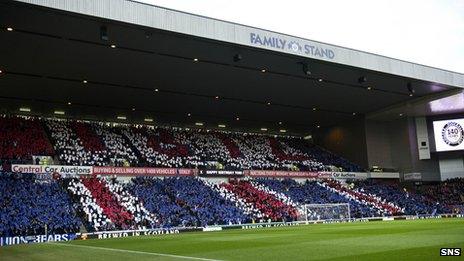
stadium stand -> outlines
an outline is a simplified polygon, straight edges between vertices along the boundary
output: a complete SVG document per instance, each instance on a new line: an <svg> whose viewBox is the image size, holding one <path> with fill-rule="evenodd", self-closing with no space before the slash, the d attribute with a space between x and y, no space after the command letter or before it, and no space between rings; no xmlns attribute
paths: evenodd
<svg viewBox="0 0 464 261"><path fill-rule="evenodd" d="M269 194L273 196L284 203L285 204L294 208L299 212L298 215L300 215L303 213L303 209L301 205L296 203L289 197L282 193L275 191L268 187L264 185L254 181L251 179L249 179L250 184L255 188L267 194Z"/></svg>
<svg viewBox="0 0 464 261"><path fill-rule="evenodd" d="M340 181L329 179L321 182L323 186L329 188L346 197L362 203L368 205L372 206L374 208L379 210L382 214L393 215L399 214L403 213L403 210L395 204L391 202L388 202L377 195L365 193L356 189L352 189L347 186L343 186Z"/></svg>
<svg viewBox="0 0 464 261"><path fill-rule="evenodd" d="M104 123L94 123L59 120L52 120L48 119L44 120L49 132L59 159L68 165L80 165L87 166L91 165L102 166L110 165L111 166L121 166L138 165L139 160L129 145L121 134L116 130Z"/></svg>
<svg viewBox="0 0 464 261"><path fill-rule="evenodd" d="M76 131L75 132L77 136L82 142L83 146L85 150L94 153L98 151L104 151L105 149L104 145L102 141L90 127L90 126L82 122L71 122L71 128Z"/></svg>
<svg viewBox="0 0 464 261"><path fill-rule="evenodd" d="M444 182L432 185L425 186L423 193L428 203L435 206L440 213L460 212L464 213L464 179L460 178L454 178L456 179L451 179Z"/></svg>
<svg viewBox="0 0 464 261"><path fill-rule="evenodd" d="M69 191L73 200L75 207L78 211L79 215L86 225L88 231L93 231L112 230L116 228L110 219L106 215L103 210L93 197L91 193L83 183L77 178L72 178L74 179L69 179L65 182L67 190Z"/></svg>
<svg viewBox="0 0 464 261"><path fill-rule="evenodd" d="M137 166L139 161L136 155L124 138L123 135L119 134L120 128L114 128L104 123L93 123L93 128L97 134L103 141L105 145L109 161L109 165L114 166Z"/></svg>
<svg viewBox="0 0 464 261"><path fill-rule="evenodd" d="M144 228L155 226L158 221L157 217L152 213L149 212L143 205L138 198L134 196L121 184L117 180L113 178L114 179L106 179L101 181L108 189L114 196L119 203L129 212L133 215L135 224L137 224L139 229L146 229Z"/></svg>
<svg viewBox="0 0 464 261"><path fill-rule="evenodd" d="M144 201L149 209L160 214L164 225L169 226L189 226L202 226L218 224L234 224L244 222L248 219L241 209L237 207L233 202L221 196L217 191L213 190L207 185L199 179L191 177L181 177L177 178L154 179L152 178L135 178L131 187L135 194L144 199ZM150 194L156 194L155 198Z"/></svg>
<svg viewBox="0 0 464 261"><path fill-rule="evenodd" d="M223 143L226 147L229 152L230 156L233 158L238 158L242 156L240 150L234 141L229 137L226 134L218 132L216 135Z"/></svg>
<svg viewBox="0 0 464 261"><path fill-rule="evenodd" d="M247 202L222 186L218 183L214 183L210 182L205 179L200 178L205 184L227 201L231 202L238 208L243 211L243 213L249 218L245 221L256 220L263 220L264 214L257 208L251 203ZM241 220L237 220L238 224L242 223L243 219Z"/></svg>
<svg viewBox="0 0 464 261"><path fill-rule="evenodd" d="M287 139L288 144L292 147L305 152L308 157L314 159L318 162L322 163L323 165L330 166L334 166L339 168L342 170L350 172L355 172L364 171L361 167L349 161L322 148L318 146L315 146L309 143L304 142L300 142L296 139Z"/></svg>
<svg viewBox="0 0 464 261"><path fill-rule="evenodd" d="M48 119L44 121L59 159L68 165L126 166L177 167L217 168L217 166L228 169L289 170L328 171L336 169L340 170L361 171L360 167L330 153L299 138L273 137L261 134L239 133L199 130L187 130L176 128L119 125L115 126L100 122L87 122Z"/></svg>
<svg viewBox="0 0 464 261"><path fill-rule="evenodd" d="M230 150L233 150L233 144L231 140L226 140L229 142L227 146L216 134L200 130L193 131L183 131L178 133L182 135L184 142L190 146L193 155L197 156L196 161L188 160L187 164L198 167L209 168L215 168L218 163L229 169L239 169L240 167L237 161L237 157L233 157ZM235 151L236 154L239 154L239 151Z"/></svg>
<svg viewBox="0 0 464 261"><path fill-rule="evenodd" d="M385 216L400 214L391 210L392 206L401 206L405 213L418 214L460 213L458 208L450 210L442 206L457 207L463 205L460 197L464 194L462 178L429 186L423 196L397 188L393 185L377 181L366 181L344 184L331 180L298 182L292 179L271 179L267 178L234 180L226 182L213 183L203 178L195 177L171 177L167 178L137 177L125 183L106 178L66 178L62 180L36 181L33 174L11 174L4 171L0 177L1 200L0 209L0 231L2 236L44 234L46 224L49 233L65 233L80 231L83 224L86 231L96 231L126 229L137 229L163 227L223 225L239 224L253 222L282 221L296 220L302 212L302 204L350 203L351 217L364 217ZM369 200L379 198L381 203L386 205L383 209ZM433 195L440 195L436 202L430 203L429 197L433 190ZM444 193L448 193L457 201L449 201ZM361 193L353 196L353 192Z"/></svg>
<svg viewBox="0 0 464 261"><path fill-rule="evenodd" d="M70 199L57 182L39 182L35 180L33 175L23 174L13 174L2 172L0 176L0 236L35 235L45 234L45 226L46 224L48 233L55 233L57 234L78 232L82 223L78 217Z"/></svg>
<svg viewBox="0 0 464 261"><path fill-rule="evenodd" d="M28 119L18 117L0 116L0 159L7 160L11 162L21 162L32 161L32 156L35 155L50 156L54 154L53 148L50 143L42 126L40 121L32 118Z"/></svg>
<svg viewBox="0 0 464 261"><path fill-rule="evenodd" d="M369 217L382 215L380 212L370 206L366 205L361 202L357 201L352 198L341 195L318 181L310 181L308 180L303 183L299 183L292 179L287 179L281 180L275 179L261 178L255 180L256 182L266 186L274 191L285 194L295 202L302 204L317 204L340 203L349 203L350 205L351 216L359 218L362 217Z"/></svg>
<svg viewBox="0 0 464 261"><path fill-rule="evenodd" d="M198 179L191 177L181 177L177 178L166 178L164 183L168 186L168 188L176 192L176 199L189 207L190 210L199 221L200 225L204 226L207 225L221 224L238 223L246 221L247 218L240 209L236 207L230 202L221 197Z"/></svg>
<svg viewBox="0 0 464 261"><path fill-rule="evenodd" d="M161 227L192 226L198 225L198 219L189 210L185 202L176 199L176 192L169 187L166 180L149 178L138 177L133 179L131 184L128 184L127 188L132 194L141 199L145 207L152 213L156 213L159 217L159 222Z"/></svg>
<svg viewBox="0 0 464 261"><path fill-rule="evenodd" d="M435 208L440 207L432 203L423 196L412 192L408 192L405 188L401 188L397 182L388 182L380 181L373 179L368 180L360 181L355 182L355 186L360 190L368 193L377 195L386 200L390 202L394 202L403 209L405 214L411 215L428 214L433 213ZM438 211L441 213L446 213L447 211L441 208ZM434 202L437 203L436 199Z"/></svg>
<svg viewBox="0 0 464 261"><path fill-rule="evenodd" d="M187 166L186 160L190 160L194 161L197 157L189 157L187 146L179 143L174 139L173 134L170 129L163 129L159 128L155 129L143 126L139 127L124 128L122 132L139 152L142 157L141 162L146 162L146 166L173 167L182 167Z"/></svg>
<svg viewBox="0 0 464 261"><path fill-rule="evenodd" d="M265 218L274 221L292 221L298 219L298 212L296 208L283 202L273 195L266 192L268 191L258 189L253 186L250 182L243 180L237 181L233 180L228 183L221 184L221 186L228 190L232 192L247 202L251 203L263 213Z"/></svg>
<svg viewBox="0 0 464 261"><path fill-rule="evenodd" d="M91 177L93 178L70 179L66 179L67 189L71 194L74 200L75 208L80 210L87 225L88 230L93 231L98 231L104 229L143 229L157 226L158 222L157 216L147 210L139 198L131 194L125 186L114 179L99 178Z"/></svg>
<svg viewBox="0 0 464 261"><path fill-rule="evenodd" d="M109 190L105 185L105 181L95 178L83 178L81 181L84 186L88 189L98 205L102 208L104 214L118 227L122 229L129 229L134 222L134 218L132 214L128 210L123 207L113 194Z"/></svg>
<svg viewBox="0 0 464 261"><path fill-rule="evenodd" d="M55 150L61 163L67 165L79 165L84 166L88 165L101 166L106 164L107 160L103 146L99 138L87 133L91 132L88 129L84 124L77 124L75 132L70 125L73 123L65 120L55 120L45 119L45 125L48 132L54 145ZM84 142L80 138L77 133L83 136ZM86 134L92 136L87 138Z"/></svg>
<svg viewBox="0 0 464 261"><path fill-rule="evenodd" d="M124 182L112 178L90 177L37 180L33 174L11 174L1 171L0 180L0 231L1 235L28 235L44 233L46 224L49 233L169 227L192 227L257 222L297 220L303 214L303 204L349 203L352 218L408 214L412 215L446 213L462 211L464 190L464 183L461 178L424 186L422 191L401 187L398 182L387 182L370 179L345 183L331 179L298 181L290 179L250 178L213 180L193 176L179 177L135 177ZM246 170L296 170L319 171L342 170L358 171L362 169L342 158L298 138L279 137L257 134L142 126L117 125L97 122L16 117L1 117L0 122L0 157L9 162L32 162L32 155L48 155L56 158L58 164L89 166L128 166Z"/></svg>

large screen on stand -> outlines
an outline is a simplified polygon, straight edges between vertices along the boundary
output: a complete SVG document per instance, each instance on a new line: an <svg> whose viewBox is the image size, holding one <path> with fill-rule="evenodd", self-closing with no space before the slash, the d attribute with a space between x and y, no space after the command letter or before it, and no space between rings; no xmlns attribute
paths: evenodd
<svg viewBox="0 0 464 261"><path fill-rule="evenodd" d="M433 121L434 136L435 140L436 151L438 152L445 151L449 151L464 150L464 118L462 119L453 119L447 120Z"/></svg>

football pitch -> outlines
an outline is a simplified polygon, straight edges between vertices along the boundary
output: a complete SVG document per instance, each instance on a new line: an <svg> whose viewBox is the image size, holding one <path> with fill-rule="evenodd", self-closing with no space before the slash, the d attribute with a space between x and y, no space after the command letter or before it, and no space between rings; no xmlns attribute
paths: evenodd
<svg viewBox="0 0 464 261"><path fill-rule="evenodd" d="M445 258L439 256L440 248L445 247L464 247L464 219L428 219L400 221L304 225L299 226L220 231L216 232L196 232L156 236L150 236L97 240L83 240L66 242L11 246L0 248L0 260L4 261L17 260L67 260L122 260L126 261L133 260L433 260Z"/></svg>

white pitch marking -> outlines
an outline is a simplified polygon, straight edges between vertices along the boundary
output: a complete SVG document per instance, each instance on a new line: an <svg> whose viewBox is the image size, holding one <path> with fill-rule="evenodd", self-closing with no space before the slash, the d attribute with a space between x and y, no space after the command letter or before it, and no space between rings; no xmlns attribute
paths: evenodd
<svg viewBox="0 0 464 261"><path fill-rule="evenodd" d="M169 257L183 259L199 260L210 261L220 261L222 260L216 259L212 259L196 257L184 256L179 255L167 254L152 252L147 252L131 250L119 249L110 248L93 246L82 245L70 244L57 243L53 242L48 242L48 244L58 245L59 246L78 247L91 249L95 249L108 251L121 252L127 253L142 254L148 255L159 256Z"/></svg>

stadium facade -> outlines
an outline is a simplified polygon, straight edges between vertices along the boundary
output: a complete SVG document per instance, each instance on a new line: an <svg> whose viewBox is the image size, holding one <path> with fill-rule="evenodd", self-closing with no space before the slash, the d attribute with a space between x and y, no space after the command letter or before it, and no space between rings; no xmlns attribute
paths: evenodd
<svg viewBox="0 0 464 261"><path fill-rule="evenodd" d="M208 128L217 128L218 124L230 130L257 132L268 129L270 133L312 137L313 142L335 152L367 169L375 166L394 169L402 173L420 173L422 181L434 181L464 176L463 148L450 141L451 149L439 153L435 142L447 138L432 127L434 121L463 118L464 106L463 96L464 74L458 73L252 27L126 0L70 1L29 0L25 1L3 1L1 24L2 65L1 94L3 112L10 114L17 112L19 107L33 108L24 114L47 116L62 110L71 118L140 123L155 119L155 123L194 128L197 122ZM459 136L463 137L461 122L452 121Z"/></svg>

